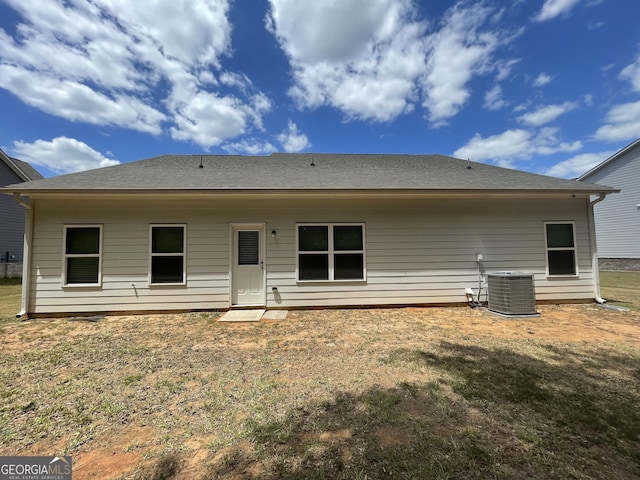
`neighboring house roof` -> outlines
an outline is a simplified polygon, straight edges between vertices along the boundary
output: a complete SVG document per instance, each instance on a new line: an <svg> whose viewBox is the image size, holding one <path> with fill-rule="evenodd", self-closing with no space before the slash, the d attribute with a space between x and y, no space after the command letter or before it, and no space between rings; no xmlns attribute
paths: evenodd
<svg viewBox="0 0 640 480"><path fill-rule="evenodd" d="M123 192L132 193L196 191L346 191L388 190L444 192L472 191L523 192L555 192L584 193L615 192L613 188L540 175L439 155L353 154L291 154L275 153L269 156L200 155L167 155L109 167L39 180L13 186L13 190L24 193L112 193Z"/></svg>
<svg viewBox="0 0 640 480"><path fill-rule="evenodd" d="M577 178L578 181L582 181L587 179L595 173L599 171L603 168L612 163L627 153L640 145L640 138L633 142L612 155L608 158L585 173L581 176Z"/></svg>
<svg viewBox="0 0 640 480"><path fill-rule="evenodd" d="M21 180L25 182L44 178L39 172L28 163L8 156L5 152L0 149L0 161L3 161Z"/></svg>

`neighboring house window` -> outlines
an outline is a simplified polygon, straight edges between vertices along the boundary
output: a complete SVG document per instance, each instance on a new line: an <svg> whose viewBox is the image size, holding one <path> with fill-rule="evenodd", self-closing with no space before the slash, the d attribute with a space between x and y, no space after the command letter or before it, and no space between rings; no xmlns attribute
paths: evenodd
<svg viewBox="0 0 640 480"><path fill-rule="evenodd" d="M65 226L64 233L64 243L65 247L64 254L64 285L75 286L99 286L101 281L101 260L102 226L98 225L84 225L82 226Z"/></svg>
<svg viewBox="0 0 640 480"><path fill-rule="evenodd" d="M150 258L150 284L186 284L185 257L186 233L186 225L150 225L151 248Z"/></svg>
<svg viewBox="0 0 640 480"><path fill-rule="evenodd" d="M571 276L577 274L575 238L574 224L567 222L556 222L552 223L545 223L547 262L548 275L553 276Z"/></svg>
<svg viewBox="0 0 640 480"><path fill-rule="evenodd" d="M298 224L297 229L297 268L299 281L337 281L364 280L366 276L365 267L364 238L364 225L360 224Z"/></svg>

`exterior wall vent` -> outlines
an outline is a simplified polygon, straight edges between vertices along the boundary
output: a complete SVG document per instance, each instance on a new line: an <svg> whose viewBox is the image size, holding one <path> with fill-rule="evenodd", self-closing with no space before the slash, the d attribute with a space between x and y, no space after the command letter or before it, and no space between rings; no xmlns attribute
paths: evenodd
<svg viewBox="0 0 640 480"><path fill-rule="evenodd" d="M488 296L488 309L493 312L503 315L510 316L537 316L534 280L534 275L521 272L502 271L487 274Z"/></svg>

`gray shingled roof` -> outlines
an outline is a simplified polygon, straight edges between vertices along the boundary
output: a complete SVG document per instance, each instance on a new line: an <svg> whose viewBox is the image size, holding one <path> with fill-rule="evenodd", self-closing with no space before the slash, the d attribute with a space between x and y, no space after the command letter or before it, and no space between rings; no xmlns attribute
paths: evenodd
<svg viewBox="0 0 640 480"><path fill-rule="evenodd" d="M578 192L591 193L616 191L609 187L545 176L463 160L441 155L341 154L289 154L275 153L269 156L242 156L202 155L203 168L199 168L200 155L167 155L99 169L71 174L14 185L12 190L24 193L69 191L76 192L224 191L359 190L460 191L513 191Z"/></svg>
<svg viewBox="0 0 640 480"><path fill-rule="evenodd" d="M5 154L5 152L0 149L0 160L4 161L9 167L12 170L22 179L25 181L41 179L44 178L37 170L28 163L18 159L9 156Z"/></svg>

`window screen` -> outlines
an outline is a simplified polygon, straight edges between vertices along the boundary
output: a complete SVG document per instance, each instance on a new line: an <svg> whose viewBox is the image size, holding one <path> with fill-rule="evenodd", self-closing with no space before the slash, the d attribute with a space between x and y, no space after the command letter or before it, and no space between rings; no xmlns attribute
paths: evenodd
<svg viewBox="0 0 640 480"><path fill-rule="evenodd" d="M574 223L547 223L545 226L546 230L547 264L548 272L550 276L563 276L576 275L577 271L574 227Z"/></svg>
<svg viewBox="0 0 640 480"><path fill-rule="evenodd" d="M307 281L365 280L364 240L364 225L327 224L325 225L298 225L298 280Z"/></svg>
<svg viewBox="0 0 640 480"><path fill-rule="evenodd" d="M161 226L151 226L151 249L150 284L182 284L186 282L185 261L185 226L167 225Z"/></svg>
<svg viewBox="0 0 640 480"><path fill-rule="evenodd" d="M65 229L65 272L64 285L98 285L100 282L100 259L101 237L101 226L67 226Z"/></svg>

